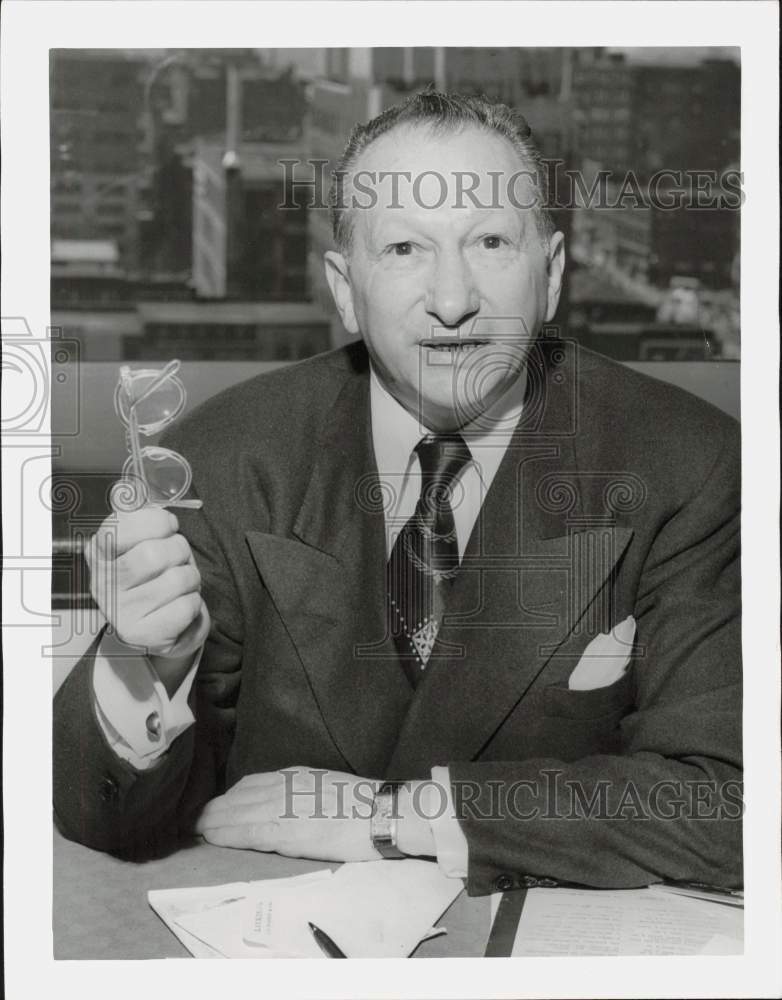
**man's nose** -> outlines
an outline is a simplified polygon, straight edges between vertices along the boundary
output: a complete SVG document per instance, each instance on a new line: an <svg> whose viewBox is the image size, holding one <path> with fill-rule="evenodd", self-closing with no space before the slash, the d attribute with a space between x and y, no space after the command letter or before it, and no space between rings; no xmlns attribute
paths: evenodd
<svg viewBox="0 0 782 1000"><path fill-rule="evenodd" d="M471 269L460 252L439 255L430 280L426 303L427 312L438 320L443 326L456 327L474 315L479 310L479 296Z"/></svg>

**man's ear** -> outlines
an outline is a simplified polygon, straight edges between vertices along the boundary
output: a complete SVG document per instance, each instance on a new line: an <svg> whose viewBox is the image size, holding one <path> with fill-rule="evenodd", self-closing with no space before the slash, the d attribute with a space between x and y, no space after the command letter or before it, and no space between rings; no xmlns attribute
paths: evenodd
<svg viewBox="0 0 782 1000"><path fill-rule="evenodd" d="M549 241L547 298L546 322L552 321L556 311L560 296L565 265L564 235L560 232L556 232Z"/></svg>
<svg viewBox="0 0 782 1000"><path fill-rule="evenodd" d="M348 333L356 336L360 332L354 309L352 290L348 273L347 262L341 253L334 251L327 251L324 256L325 274L334 300L344 326Z"/></svg>

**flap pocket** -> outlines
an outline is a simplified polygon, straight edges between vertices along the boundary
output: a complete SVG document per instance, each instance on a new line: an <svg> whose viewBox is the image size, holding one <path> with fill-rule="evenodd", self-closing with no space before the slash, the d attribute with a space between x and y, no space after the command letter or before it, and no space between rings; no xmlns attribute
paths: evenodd
<svg viewBox="0 0 782 1000"><path fill-rule="evenodd" d="M621 678L610 685L589 690L572 690L568 688L566 682L546 687L544 691L544 710L546 715L558 717L581 719L596 719L613 715L624 715L634 703L635 687L632 663Z"/></svg>

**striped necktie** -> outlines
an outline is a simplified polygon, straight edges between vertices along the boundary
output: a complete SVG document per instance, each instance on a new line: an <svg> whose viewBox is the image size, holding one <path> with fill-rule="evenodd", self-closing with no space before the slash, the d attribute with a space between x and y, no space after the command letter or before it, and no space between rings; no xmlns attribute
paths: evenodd
<svg viewBox="0 0 782 1000"><path fill-rule="evenodd" d="M451 500L454 480L472 457L469 449L460 434L426 435L415 448L421 467L421 493L414 512L397 537L387 565L387 587L389 622L400 660L412 684L416 686L432 652L444 611L447 595L459 567L459 552Z"/></svg>

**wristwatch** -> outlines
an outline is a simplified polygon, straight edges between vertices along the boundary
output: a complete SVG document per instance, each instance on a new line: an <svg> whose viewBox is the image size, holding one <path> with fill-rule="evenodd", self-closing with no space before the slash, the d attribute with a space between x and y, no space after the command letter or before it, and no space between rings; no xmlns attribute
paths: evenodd
<svg viewBox="0 0 782 1000"><path fill-rule="evenodd" d="M389 781L382 784L375 794L370 825L370 834L372 845L381 855L385 859L401 859L407 857L397 848L397 836L398 814L397 809L398 791L403 782L395 782Z"/></svg>

